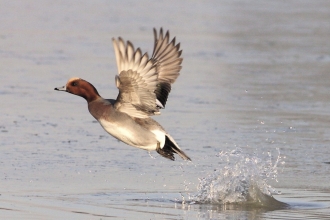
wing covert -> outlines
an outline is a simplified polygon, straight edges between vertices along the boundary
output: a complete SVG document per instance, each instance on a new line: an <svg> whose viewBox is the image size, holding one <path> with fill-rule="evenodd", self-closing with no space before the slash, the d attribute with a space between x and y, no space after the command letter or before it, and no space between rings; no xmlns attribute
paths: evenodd
<svg viewBox="0 0 330 220"><path fill-rule="evenodd" d="M164 36L161 28L158 37L156 29L154 29L154 49L151 59L146 52L143 56L140 48L135 50L133 44L128 40L125 45L124 41L120 36L117 40L113 38L113 43L115 52L118 71L118 75L116 77L116 85L119 89L119 93L115 105L118 110L126 113L134 117L147 117L151 115L160 114L159 109L164 107L171 89L171 84L174 83L178 76L181 69L182 58L180 58L182 51L179 51L180 47L180 44L175 44L175 37L170 43L168 30Z"/></svg>

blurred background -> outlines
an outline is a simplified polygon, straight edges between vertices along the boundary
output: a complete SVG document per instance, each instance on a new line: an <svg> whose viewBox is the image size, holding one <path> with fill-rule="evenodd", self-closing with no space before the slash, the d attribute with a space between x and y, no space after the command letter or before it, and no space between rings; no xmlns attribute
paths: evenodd
<svg viewBox="0 0 330 220"><path fill-rule="evenodd" d="M329 149L330 137L329 119L330 57L330 2L325 0L261 1L230 0L196 1L119 1L38 1L6 1L0 0L0 97L1 101L0 140L1 187L0 206L14 211L2 211L6 216L19 218L29 213L33 216L49 217L66 216L76 218L87 217L74 214L72 210L93 210L100 213L108 212L112 203L104 197L100 198L98 193L118 193L111 200L115 201L124 195L129 199L121 199L123 206L127 206L130 200L139 196L129 195L133 192L166 192L171 193L194 192L199 178L222 165L216 156L219 152L232 150L238 147L247 153L271 153L276 157L278 148L285 164L281 164L277 180L271 182L272 186L285 190L297 189L322 191L329 199L330 165ZM111 38L120 36L151 55L153 47L153 27L166 30L181 43L183 61L181 75L173 86L166 108L159 117L155 117L177 141L181 147L192 159L193 163L167 161L156 154L133 148L117 141L106 133L89 113L85 101L79 97L54 91L54 87L63 86L70 77L80 77L92 83L104 98L116 98L118 93L114 80L117 71ZM124 214L116 213L116 217L128 217L136 215L137 210ZM166 210L178 218L182 211ZM192 220L196 213L184 215ZM102 210L96 210L87 204L95 205ZM149 217L146 210L141 213Z"/></svg>

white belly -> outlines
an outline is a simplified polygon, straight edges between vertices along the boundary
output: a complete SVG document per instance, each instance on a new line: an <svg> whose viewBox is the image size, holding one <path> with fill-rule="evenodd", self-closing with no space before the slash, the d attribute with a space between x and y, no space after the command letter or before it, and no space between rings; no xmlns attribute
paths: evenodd
<svg viewBox="0 0 330 220"><path fill-rule="evenodd" d="M158 136L160 135L153 132L151 132L135 124L130 126L128 125L123 125L121 126L117 124L111 123L105 120L102 119L98 121L105 130L107 132L114 137L119 140L129 145L147 150L155 150L157 146ZM164 142L165 140L165 135L164 137Z"/></svg>

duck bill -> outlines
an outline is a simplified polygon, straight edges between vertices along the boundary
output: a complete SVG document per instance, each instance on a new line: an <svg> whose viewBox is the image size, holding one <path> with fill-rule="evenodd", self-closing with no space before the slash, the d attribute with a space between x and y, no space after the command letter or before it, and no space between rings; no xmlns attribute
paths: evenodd
<svg viewBox="0 0 330 220"><path fill-rule="evenodd" d="M66 91L66 86L61 86L63 87L58 87L54 88L54 90L61 91Z"/></svg>

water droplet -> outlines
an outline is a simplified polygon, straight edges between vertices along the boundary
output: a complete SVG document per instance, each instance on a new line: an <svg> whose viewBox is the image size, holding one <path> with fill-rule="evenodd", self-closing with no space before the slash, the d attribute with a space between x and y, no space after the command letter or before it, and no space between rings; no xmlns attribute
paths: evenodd
<svg viewBox="0 0 330 220"><path fill-rule="evenodd" d="M252 155L244 153L240 148L226 152L219 152L218 157L223 161L227 161L224 167L216 169L206 177L198 178L199 182L197 189L198 189L197 193L189 196L189 202L196 202L222 204L236 202L257 202L266 198L260 198L260 196L267 195L278 194L279 192L268 184L268 181L273 179L277 182L277 173L278 164L281 164L282 160L278 148L278 157L273 162L271 152L264 152L261 156L256 153L252 154ZM185 200L182 194L183 199L182 203L184 204ZM185 186L190 185L185 181Z"/></svg>

